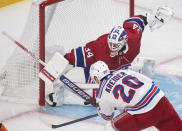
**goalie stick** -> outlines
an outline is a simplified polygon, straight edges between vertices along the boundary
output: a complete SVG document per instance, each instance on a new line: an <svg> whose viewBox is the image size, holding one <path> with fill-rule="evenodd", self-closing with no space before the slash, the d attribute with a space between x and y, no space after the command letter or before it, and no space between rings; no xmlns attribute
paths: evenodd
<svg viewBox="0 0 182 131"><path fill-rule="evenodd" d="M46 121L40 117L39 118L45 125L49 127L54 129L57 128L65 126L79 122L85 120L95 117L99 116L97 115L99 114L93 114L91 115L77 119L67 122L60 124L51 124Z"/></svg>
<svg viewBox="0 0 182 131"><path fill-rule="evenodd" d="M70 89L79 96L83 98L85 100L87 101L85 102L90 102L93 106L97 107L99 105L95 102L97 101L88 94L80 88L66 77L63 75L62 74L59 78L60 82L61 81ZM28 54L42 65L45 66L46 66L46 63L44 62L36 56L30 51L20 43L11 37L10 35L3 31L2 34L8 38L14 43ZM48 72L46 72L46 76L53 81L56 79L57 78L55 78Z"/></svg>

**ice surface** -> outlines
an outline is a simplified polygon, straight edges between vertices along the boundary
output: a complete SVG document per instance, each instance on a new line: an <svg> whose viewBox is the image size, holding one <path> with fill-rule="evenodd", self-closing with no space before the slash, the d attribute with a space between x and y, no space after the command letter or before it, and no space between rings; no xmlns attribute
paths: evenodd
<svg viewBox="0 0 182 131"><path fill-rule="evenodd" d="M142 40L142 44L140 56L152 57L156 59L157 63L155 70L157 74L154 79L154 80L165 93L182 119L182 98L181 100L182 92L182 51L182 41L181 37L182 31L182 20L181 13L182 1L166 0L152 1L154 0L136 0L136 14L139 14L155 8L159 5L165 4L170 6L174 8L175 12L175 17L168 23L160 29L152 32L146 27ZM93 107L85 107L69 105L66 105L59 107L54 108L48 107L41 108L36 105L23 104L19 104L8 102L0 101L0 121L4 122L7 127L10 131L50 131L51 129L47 127L40 121L39 117L43 118L50 122L56 123L60 123L68 121L88 115L96 112L96 109ZM0 31L4 30L13 35L15 39L19 40L22 33L23 29L28 13L31 2L31 0L24 0L24 1L0 9ZM87 121L85 121L62 128L54 129L57 131L71 131L75 130L84 131L103 131L103 125L105 122L100 117L96 117ZM13 44L1 35L0 36L0 57L1 59L0 70L6 62L10 52L17 46ZM127 0L114 0L120 2L127 3ZM149 128L151 129L146 129L146 131L155 131L155 128Z"/></svg>

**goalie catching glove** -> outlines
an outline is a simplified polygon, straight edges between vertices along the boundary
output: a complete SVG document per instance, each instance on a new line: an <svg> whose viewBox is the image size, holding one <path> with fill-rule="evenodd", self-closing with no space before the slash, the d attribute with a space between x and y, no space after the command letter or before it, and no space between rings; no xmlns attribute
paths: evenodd
<svg viewBox="0 0 182 131"><path fill-rule="evenodd" d="M159 28L169 21L171 20L171 19L174 15L174 10L172 8L165 6L161 6L157 8L157 10L152 13L146 13L147 21L149 26L152 32L153 30L154 32L154 30Z"/></svg>

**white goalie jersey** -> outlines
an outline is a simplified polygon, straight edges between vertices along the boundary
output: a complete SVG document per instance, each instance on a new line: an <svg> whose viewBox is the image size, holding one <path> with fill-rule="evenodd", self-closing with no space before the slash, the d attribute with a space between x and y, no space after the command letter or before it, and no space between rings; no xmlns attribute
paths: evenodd
<svg viewBox="0 0 182 131"><path fill-rule="evenodd" d="M106 79L104 79L100 85L99 89L97 93L97 101L99 104L99 108L98 112L104 119L109 120L114 116L114 109L116 108L121 111L125 111L133 115L134 114L144 113L149 111L154 108L154 107L158 102L164 95L163 91L160 90L154 83L151 79L139 73L129 70L121 70L117 71L112 74L108 75Z"/></svg>

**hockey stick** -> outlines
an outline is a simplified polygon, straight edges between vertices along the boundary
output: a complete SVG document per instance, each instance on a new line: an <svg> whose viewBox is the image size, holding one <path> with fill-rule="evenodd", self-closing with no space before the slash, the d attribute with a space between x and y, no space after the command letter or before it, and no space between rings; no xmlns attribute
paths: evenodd
<svg viewBox="0 0 182 131"><path fill-rule="evenodd" d="M89 102L94 106L98 106L98 105L95 100L94 98L93 98L88 94L80 88L66 77L63 75L61 75L59 79L61 81L69 88L74 92L85 100L87 101L85 102ZM10 35L5 32L2 32L2 34L8 38L19 47L23 50L29 55L37 61L44 66L46 66L46 63L44 62L36 56L30 51L20 43L14 39ZM48 72L46 72L46 76L49 77L50 77L50 79L54 81L57 78L55 78Z"/></svg>
<svg viewBox="0 0 182 131"><path fill-rule="evenodd" d="M99 116L97 115L99 114L93 114L91 115L77 119L67 122L60 124L51 124L46 121L43 119L39 117L39 118L43 123L49 127L54 129L57 128L65 126L76 123L82 121L95 117Z"/></svg>
<svg viewBox="0 0 182 131"><path fill-rule="evenodd" d="M3 31L2 34L8 38L14 43L17 45L27 53L37 61L44 66L46 65L42 60L37 57L30 51L17 41L10 36L10 35Z"/></svg>

